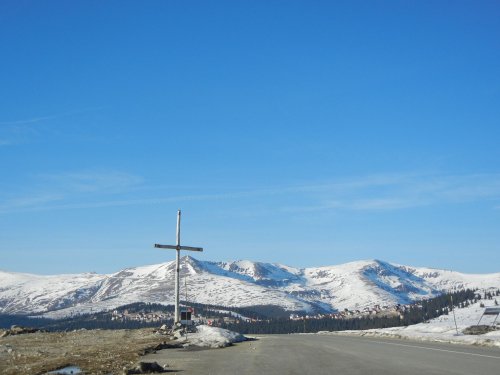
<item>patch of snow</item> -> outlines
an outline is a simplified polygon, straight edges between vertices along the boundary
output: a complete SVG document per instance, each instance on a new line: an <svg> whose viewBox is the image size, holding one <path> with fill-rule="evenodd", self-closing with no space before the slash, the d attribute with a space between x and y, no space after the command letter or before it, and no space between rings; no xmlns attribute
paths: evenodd
<svg viewBox="0 0 500 375"><path fill-rule="evenodd" d="M196 327L197 331L194 333L188 333L187 338L183 337L182 339L186 340L186 346L191 346L215 348L221 348L226 347L234 343L246 341L246 337L236 332L230 331L226 329L208 326L206 325L201 325Z"/></svg>

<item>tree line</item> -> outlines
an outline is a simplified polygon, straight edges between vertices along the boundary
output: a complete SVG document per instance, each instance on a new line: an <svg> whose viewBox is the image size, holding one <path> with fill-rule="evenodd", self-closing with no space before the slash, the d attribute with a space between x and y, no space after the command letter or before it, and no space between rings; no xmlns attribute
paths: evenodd
<svg viewBox="0 0 500 375"><path fill-rule="evenodd" d="M401 306L397 315L389 316L380 316L376 315L336 319L329 317L314 319L289 320L290 313L301 313L284 310L281 306L265 305L237 308L233 307L192 303L188 304L195 309L196 315L210 316L215 319L218 326L245 334L271 334L328 331L353 330L359 330L394 327L420 323L451 312L451 299L455 308L463 308L483 299L496 301L495 297L500 296L500 290L485 292L481 294L474 290L469 289L445 294L409 305ZM171 325L173 320L169 319L153 322L133 320L113 320L111 311L88 314L80 314L60 319L51 319L40 316L34 316L0 314L0 328L8 328L12 325L17 325L44 329L50 331L59 331L81 329L131 329L151 327L158 327L164 324ZM138 302L116 308L119 313L126 310L131 313L174 312L174 306L151 303ZM235 317L234 312L254 320L249 322L242 319L237 323L224 322L224 317Z"/></svg>
<svg viewBox="0 0 500 375"><path fill-rule="evenodd" d="M227 323L222 322L220 326L224 328L239 332L243 334L277 334L300 333L304 332L308 333L324 331L361 330L402 326L420 323L450 312L452 306L456 308L466 307L482 298L476 291L469 289L459 291L446 293L436 297L420 301L413 304L402 307L399 311L399 313L392 316L363 316L352 318L338 318L326 317L315 319L308 319L294 320L281 318L262 321L251 322ZM495 293L500 296L500 290ZM453 305L450 303L453 299Z"/></svg>

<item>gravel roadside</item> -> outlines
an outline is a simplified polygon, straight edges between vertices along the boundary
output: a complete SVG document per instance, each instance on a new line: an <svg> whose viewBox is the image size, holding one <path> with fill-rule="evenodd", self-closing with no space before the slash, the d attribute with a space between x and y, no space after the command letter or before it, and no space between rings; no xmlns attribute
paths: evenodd
<svg viewBox="0 0 500 375"><path fill-rule="evenodd" d="M155 333L155 329L138 329L136 330L83 330L53 333L41 332L9 336L0 338L0 373L6 375L35 374L41 374L70 365L78 366L87 374L121 374L128 369L133 368L142 355L173 344L171 337Z"/></svg>

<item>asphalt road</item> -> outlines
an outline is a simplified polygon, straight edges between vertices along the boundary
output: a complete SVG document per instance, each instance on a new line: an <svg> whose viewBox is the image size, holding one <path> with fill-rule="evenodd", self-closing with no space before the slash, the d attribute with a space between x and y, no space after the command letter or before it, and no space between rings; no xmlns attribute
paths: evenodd
<svg viewBox="0 0 500 375"><path fill-rule="evenodd" d="M170 349L146 356L143 360L156 361L160 364L169 364L169 370L177 371L183 375L203 374L208 375L279 374L340 374L344 375L361 374L380 375L384 374L411 375L453 374L476 375L493 375L500 374L500 349L468 346L429 343L401 340L329 335L268 335L259 336L258 340L242 343L223 349L198 350Z"/></svg>

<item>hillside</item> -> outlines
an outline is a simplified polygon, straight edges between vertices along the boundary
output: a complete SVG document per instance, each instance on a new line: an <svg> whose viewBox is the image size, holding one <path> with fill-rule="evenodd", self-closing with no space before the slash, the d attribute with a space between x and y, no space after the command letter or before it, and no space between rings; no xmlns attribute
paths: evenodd
<svg viewBox="0 0 500 375"><path fill-rule="evenodd" d="M188 288L188 300L198 303L242 307L257 305L276 305L291 311L333 311L345 309L359 309L376 305L386 305L403 304L437 295L444 291L468 288L497 288L500 284L500 273L477 275L425 268L418 268L393 264L379 260L359 261L333 266L306 268L294 268L279 264L248 261L220 262L199 261L191 257L183 257L181 261L181 271L182 285L186 280ZM87 312L106 310L134 302L148 302L173 304L175 261L160 264L130 268L112 274L102 275L92 273L45 276L5 272L0 272L0 313L19 314L44 313L49 316L55 317ZM185 297L184 287L181 299Z"/></svg>

